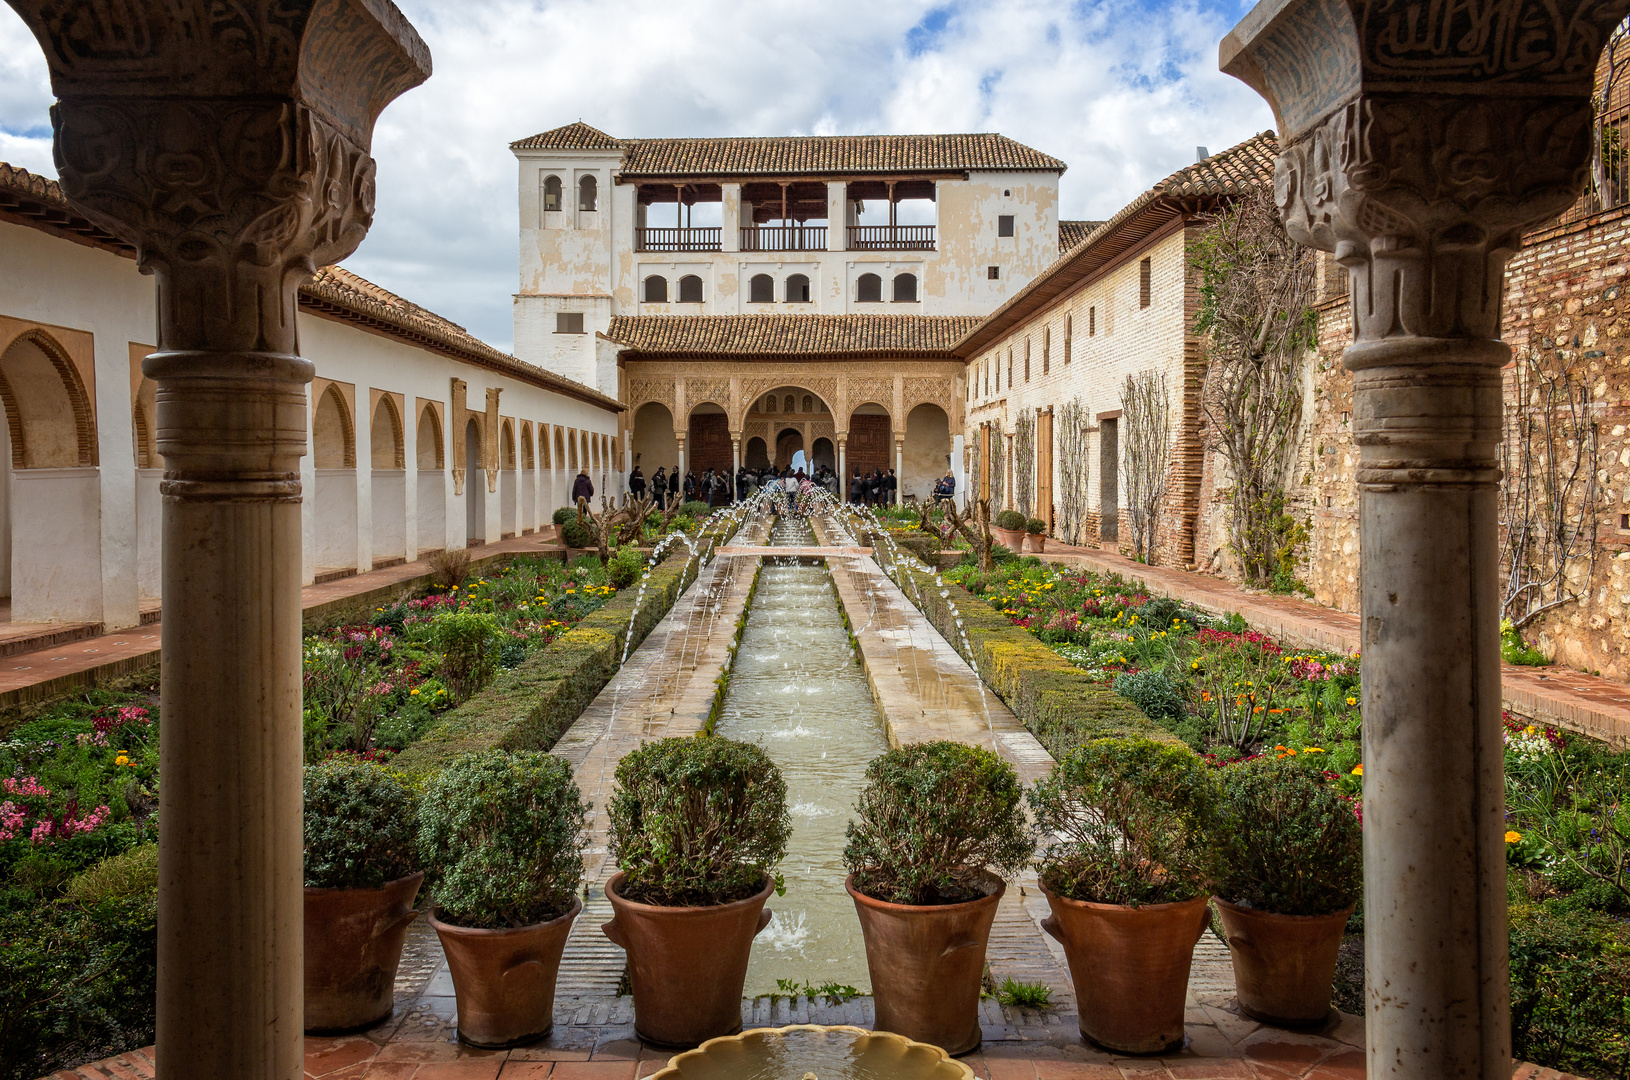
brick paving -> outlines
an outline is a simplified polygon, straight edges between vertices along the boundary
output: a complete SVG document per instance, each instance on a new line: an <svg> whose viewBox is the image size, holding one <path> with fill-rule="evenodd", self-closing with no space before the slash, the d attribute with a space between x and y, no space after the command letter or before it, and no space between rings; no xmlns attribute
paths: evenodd
<svg viewBox="0 0 1630 1080"><path fill-rule="evenodd" d="M1150 591L1180 599L1213 613L1238 612L1254 627L1298 647L1350 653L1360 650L1361 634L1359 615L1335 610L1302 599L1241 590L1235 584L1212 576L1165 567L1143 565L1108 551L1049 542L1041 558L1102 572L1113 572L1142 582ZM1502 688L1505 708L1522 715L1620 745L1630 744L1630 685L1558 666L1530 667L1502 664Z"/></svg>

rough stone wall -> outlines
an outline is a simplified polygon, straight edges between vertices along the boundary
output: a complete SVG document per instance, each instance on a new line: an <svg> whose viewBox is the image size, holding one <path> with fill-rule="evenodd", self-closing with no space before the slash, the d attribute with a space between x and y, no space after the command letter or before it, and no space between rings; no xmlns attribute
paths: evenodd
<svg viewBox="0 0 1630 1080"><path fill-rule="evenodd" d="M1622 208L1530 236L1507 270L1504 338L1518 357L1533 353L1541 362L1570 364L1588 375L1593 417L1598 421L1601 499L1596 568L1583 598L1539 619L1525 633L1560 664L1630 681L1630 526L1630 413L1630 208ZM1311 505L1310 536L1302 575L1318 602L1344 610L1357 611L1358 547L1357 522L1358 500L1353 480L1358 455L1351 437L1351 376L1340 366L1341 353L1352 340L1348 299L1341 295L1319 306L1319 350L1314 365L1314 404L1309 423L1316 467L1295 494L1299 503ZM1507 409L1515 408L1514 366L1507 369Z"/></svg>

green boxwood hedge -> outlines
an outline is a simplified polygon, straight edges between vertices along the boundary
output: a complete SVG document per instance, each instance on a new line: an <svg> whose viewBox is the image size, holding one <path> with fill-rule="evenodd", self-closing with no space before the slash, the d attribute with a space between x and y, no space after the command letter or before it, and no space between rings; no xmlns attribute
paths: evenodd
<svg viewBox="0 0 1630 1080"><path fill-rule="evenodd" d="M937 584L933 574L912 566L884 567L945 638L961 651L962 643L955 619L960 615L973 654L972 661L977 672L1056 760L1073 747L1098 738L1145 738L1164 743L1179 743L1175 736L1156 725L1130 701L1095 682L1028 631L1017 626L956 583Z"/></svg>
<svg viewBox="0 0 1630 1080"><path fill-rule="evenodd" d="M631 620L635 648L666 614L695 575L701 560L691 561L689 549L679 548L651 572L636 615L637 588L626 589L543 648L534 650L524 662L499 674L490 686L464 703L444 713L428 731L393 760L393 765L415 776L427 777L461 754L495 748L510 750L546 750L551 748L618 670ZM704 533L697 542L704 558L729 539L735 528L721 524Z"/></svg>

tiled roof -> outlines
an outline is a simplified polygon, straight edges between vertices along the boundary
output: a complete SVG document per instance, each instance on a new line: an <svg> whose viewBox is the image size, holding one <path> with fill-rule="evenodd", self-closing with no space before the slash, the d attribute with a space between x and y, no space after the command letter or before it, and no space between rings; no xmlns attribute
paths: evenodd
<svg viewBox="0 0 1630 1080"><path fill-rule="evenodd" d="M1278 148L1275 133L1267 130L1235 146L1171 174L1116 213L1110 220L1098 224L1072 246L1064 247L1066 223L1060 222L1061 255L1055 262L974 327L955 344L958 355L966 359L980 352L1137 246L1166 223L1187 214L1210 212L1229 197L1242 193L1253 185L1271 185Z"/></svg>
<svg viewBox="0 0 1630 1080"><path fill-rule="evenodd" d="M710 316L614 316L604 337L633 352L666 356L849 356L884 355L951 359L950 347L980 320L974 316L767 314Z"/></svg>
<svg viewBox="0 0 1630 1080"><path fill-rule="evenodd" d="M534 135L511 143L511 149L563 149L608 150L620 149L623 145L618 139L580 121Z"/></svg>
<svg viewBox="0 0 1630 1080"><path fill-rule="evenodd" d="M1103 225L1104 221L1072 220L1059 220L1059 248L1061 253L1067 252L1085 240L1094 230Z"/></svg>
<svg viewBox="0 0 1630 1080"><path fill-rule="evenodd" d="M624 149L623 176L673 176L887 174L971 171L1030 171L1063 172L1067 166L1062 161L996 133L928 135L865 135L729 138L670 138L617 140L580 122L511 143L513 149Z"/></svg>
<svg viewBox="0 0 1630 1080"><path fill-rule="evenodd" d="M621 408L620 403L596 390L510 356L477 339L464 328L339 266L326 266L300 288L298 302L303 310L320 312L417 346L426 348L605 408ZM134 258L135 248L84 219L68 204L57 182L0 161L0 213L8 212L31 226Z"/></svg>

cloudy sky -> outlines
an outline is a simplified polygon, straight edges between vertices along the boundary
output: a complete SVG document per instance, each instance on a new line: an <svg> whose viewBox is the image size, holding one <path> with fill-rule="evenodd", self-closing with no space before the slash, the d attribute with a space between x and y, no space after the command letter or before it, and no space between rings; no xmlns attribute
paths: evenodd
<svg viewBox="0 0 1630 1080"><path fill-rule="evenodd" d="M1250 4L1225 0L824 0L397 0L431 47L436 74L387 109L374 135L380 187L375 228L347 266L508 349L516 269L516 167L508 142L576 119L624 137L998 131L1066 161L1061 210L1065 218L1105 218L1157 180L1192 160L1197 144L1218 151L1272 125L1271 113L1254 93L1216 70L1217 42ZM52 176L48 111L51 99L42 55L9 7L0 3L0 158Z"/></svg>

